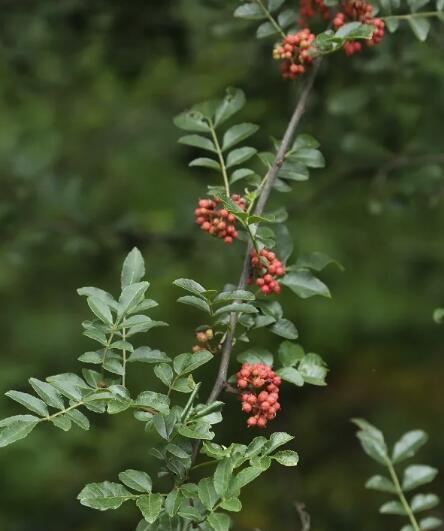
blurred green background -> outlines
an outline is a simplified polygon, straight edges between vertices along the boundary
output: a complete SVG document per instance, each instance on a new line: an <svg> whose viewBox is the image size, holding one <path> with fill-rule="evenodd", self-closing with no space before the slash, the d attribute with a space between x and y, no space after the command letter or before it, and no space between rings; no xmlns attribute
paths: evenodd
<svg viewBox="0 0 444 531"><path fill-rule="evenodd" d="M118 0L6 1L0 3L0 251L1 351L0 392L26 388L26 379L79 369L76 358L91 345L81 334L80 322L89 315L85 303L74 293L78 286L95 285L116 292L122 258L133 245L139 245L148 263L152 297L161 303L152 315L173 325L150 333L145 342L173 354L189 350L200 315L174 302L179 293L170 284L177 277L192 277L215 289L239 277L242 243L221 251L221 242L205 237L193 225L193 204L215 178L211 171L186 168L192 151L175 143L180 133L172 126L173 115L197 101L222 96L226 85L240 86L249 98L241 118L262 125L255 142L262 149L283 133L299 84L282 82L271 58L271 42L255 41L253 27L231 18L236 1L211 0ZM361 451L348 418L361 415L383 428L390 442L412 427L428 430L432 439L417 459L442 469L433 487L444 499L443 360L444 328L432 323L432 310L444 302L444 177L443 173L444 31L437 23L426 44L418 43L407 29L386 38L381 46L350 59L340 54L326 60L301 129L319 138L328 168L314 171L310 182L299 184L291 194L274 194L273 204L288 207L297 253L325 251L346 266L343 273L332 267L323 277L332 289L333 299L301 301L286 291L281 298L289 318L297 324L304 348L323 354L331 369L328 388L284 389L283 410L271 428L292 432L302 461L296 470L276 466L245 490L243 513L235 516L235 530L294 531L300 528L292 503L306 502L314 531L389 531L401 528L399 517L381 517L376 510L387 497L363 490L364 481L378 469ZM130 414L93 418L94 430L64 432L44 425L25 440L0 452L0 529L7 531L119 531L134 529L139 518L134 507L101 514L83 507L74 499L85 483L113 478L126 467L153 469L147 451L152 441ZM228 398L227 421L217 431L220 441L246 441L253 435L246 430L236 402ZM150 367L130 376L130 386L148 388L152 381ZM0 401L0 416L12 415L20 410L6 398ZM262 346L277 350L278 337L257 336ZM208 382L215 365L201 376Z"/></svg>

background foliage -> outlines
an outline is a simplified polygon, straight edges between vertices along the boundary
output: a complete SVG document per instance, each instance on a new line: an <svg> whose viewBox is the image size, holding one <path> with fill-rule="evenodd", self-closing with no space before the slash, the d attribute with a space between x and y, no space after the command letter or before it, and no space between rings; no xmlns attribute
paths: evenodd
<svg viewBox="0 0 444 531"><path fill-rule="evenodd" d="M152 317L174 324L174 334L153 330L150 344L175 355L192 345L198 314L176 303L177 292L170 280L193 276L209 286L237 279L240 266L236 251L229 248L221 261L220 242L206 238L194 228L192 206L213 174L186 168L189 152L176 144L178 135L171 118L189 104L222 94L226 85L242 86L249 98L243 119L262 125L258 137L266 149L269 135L281 135L295 97L296 85L279 79L268 42L256 42L249 27L231 18L236 2L181 0L119 2L107 0L24 1L13 3L5 0L1 5L0 164L0 276L2 359L0 390L20 389L29 375L39 377L75 368L77 356L88 348L79 323L88 316L74 289L86 284L112 289L124 255L136 243L147 258L153 297L161 304ZM245 489L244 511L237 517L236 529L292 530L298 527L293 501L305 501L316 531L398 529L396 518L383 519L374 509L384 501L383 495L364 492L362 485L374 467L363 457L348 418L363 415L383 429L391 445L400 433L417 426L429 432L432 440L422 451L422 459L442 470L444 436L439 422L444 403L441 384L443 329L431 321L432 310L444 302L442 107L444 88L444 33L437 27L426 44L413 40L408 28L386 38L378 48L350 59L338 53L324 66L302 128L319 139L328 164L292 194L275 197L276 204L283 200L293 213L292 228L298 252L326 251L344 264L346 272L326 271L335 300L299 301L287 294L287 315L300 329L302 343L310 350L323 354L331 369L328 388L289 390L282 398L285 410L273 423L273 429L294 433L302 464L296 469L271 469L264 480ZM99 427L89 434L76 429L66 435L48 426L0 454L0 528L15 531L94 531L134 528L138 516L130 509L101 514L82 507L74 500L81 486L149 461L147 439L129 416L98 418ZM236 403L230 403L232 419L217 436L239 442L248 436ZM17 412L12 401L0 401L0 417ZM280 340L264 334L265 346L275 351ZM134 384L146 387L142 370ZM434 488L443 497L442 483Z"/></svg>

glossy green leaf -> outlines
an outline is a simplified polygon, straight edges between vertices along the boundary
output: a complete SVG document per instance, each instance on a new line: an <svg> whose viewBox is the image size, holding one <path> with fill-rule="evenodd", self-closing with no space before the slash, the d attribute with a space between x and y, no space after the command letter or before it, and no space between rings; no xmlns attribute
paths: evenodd
<svg viewBox="0 0 444 531"><path fill-rule="evenodd" d="M402 487L404 491L412 490L422 485L430 482L434 480L438 472L438 470L432 467L424 465L411 465L405 469L403 478Z"/></svg>
<svg viewBox="0 0 444 531"><path fill-rule="evenodd" d="M30 394L22 392L12 390L5 393L6 396L19 403L28 409L41 416L45 417L49 415L48 409L44 401Z"/></svg>
<svg viewBox="0 0 444 531"><path fill-rule="evenodd" d="M30 378L29 381L34 390L46 404L57 409L64 409L64 403L58 391L51 385L47 383L34 378Z"/></svg>
<svg viewBox="0 0 444 531"><path fill-rule="evenodd" d="M223 513L211 513L208 517L208 522L211 526L214 531L228 531L230 527L230 520L229 516Z"/></svg>
<svg viewBox="0 0 444 531"><path fill-rule="evenodd" d="M418 39L422 42L426 40L430 30L431 26L430 22L427 18L419 17L409 17L408 22L413 32Z"/></svg>
<svg viewBox="0 0 444 531"><path fill-rule="evenodd" d="M219 126L240 110L245 104L245 96L242 90L235 88L227 88L225 97L221 103L216 110L215 115L215 127Z"/></svg>
<svg viewBox="0 0 444 531"><path fill-rule="evenodd" d="M146 472L130 469L123 472L119 473L119 479L123 484L132 489L138 492L146 493L150 493L152 488L152 481L150 477Z"/></svg>
<svg viewBox="0 0 444 531"><path fill-rule="evenodd" d="M236 17L250 19L265 19L266 15L256 2L246 2L240 6L235 10L234 15Z"/></svg>
<svg viewBox="0 0 444 531"><path fill-rule="evenodd" d="M297 339L299 334L295 326L292 322L287 319L283 318L275 322L270 328L271 332L281 337L291 340Z"/></svg>
<svg viewBox="0 0 444 531"><path fill-rule="evenodd" d="M150 494L141 496L137 499L136 503L141 511L144 518L148 523L152 523L156 521L161 513L163 502L163 498L160 494L156 493L152 493Z"/></svg>
<svg viewBox="0 0 444 531"><path fill-rule="evenodd" d="M187 131L198 132L209 132L210 128L202 113L194 110L190 110L182 113L175 117L174 124L179 128Z"/></svg>
<svg viewBox="0 0 444 531"><path fill-rule="evenodd" d="M217 494L222 497L225 495L228 490L233 473L233 464L231 459L224 459L219 462L215 470L213 478L213 482L214 488Z"/></svg>
<svg viewBox="0 0 444 531"><path fill-rule="evenodd" d="M372 476L366 483L365 486L368 489L377 490L383 492L391 493L395 494L397 492L395 486L391 480L383 476L379 475Z"/></svg>
<svg viewBox="0 0 444 531"><path fill-rule="evenodd" d="M102 483L94 483L86 485L79 494L78 498L81 504L88 507L102 511L110 509L117 509L127 500L131 499L132 495L123 485L116 483L106 481Z"/></svg>
<svg viewBox="0 0 444 531"><path fill-rule="evenodd" d="M0 420L0 448L6 446L26 437L35 427L39 422L39 418L32 415L19 415Z"/></svg>
<svg viewBox="0 0 444 531"><path fill-rule="evenodd" d="M158 363L172 361L164 352L157 350L153 350L149 347L139 347L132 352L127 361L130 362Z"/></svg>
<svg viewBox="0 0 444 531"><path fill-rule="evenodd" d="M278 351L278 356L281 363L285 367L290 367L295 365L302 360L305 354L303 348L299 345L293 343L289 341L283 341L280 345Z"/></svg>
<svg viewBox="0 0 444 531"><path fill-rule="evenodd" d="M226 131L223 137L222 150L224 151L230 148L249 137L256 132L260 128L256 125L251 123L244 123L233 126Z"/></svg>
<svg viewBox="0 0 444 531"><path fill-rule="evenodd" d="M299 457L296 451L289 450L285 450L275 453L272 458L282 465L290 467L297 466L299 461Z"/></svg>
<svg viewBox="0 0 444 531"><path fill-rule="evenodd" d="M420 512L431 509L439 505L439 498L434 494L416 494L412 499L410 503L411 508L414 513Z"/></svg>
<svg viewBox="0 0 444 531"><path fill-rule="evenodd" d="M124 261L121 274L121 285L122 289L132 284L137 283L141 281L145 274L145 266L143 257L141 253L137 247L134 247L127 256Z"/></svg>
<svg viewBox="0 0 444 531"><path fill-rule="evenodd" d="M414 456L417 450L425 444L428 440L428 436L424 431L420 430L412 430L403 435L399 441L395 445L393 450L392 459L393 463L397 463Z"/></svg>
<svg viewBox="0 0 444 531"><path fill-rule="evenodd" d="M240 147L242 148L237 148L229 152L227 158L226 165L228 169L234 166L239 165L247 161L257 153L257 149L250 147Z"/></svg>
<svg viewBox="0 0 444 531"><path fill-rule="evenodd" d="M196 296L191 295L187 295L181 297L177 299L177 301L194 307L209 314L211 313L211 309L208 303L204 300L203 299Z"/></svg>
<svg viewBox="0 0 444 531"><path fill-rule="evenodd" d="M284 368L277 370L277 375L284 380L293 384L297 386L304 386L304 379L301 373L296 369L292 367L284 367Z"/></svg>
<svg viewBox="0 0 444 531"><path fill-rule="evenodd" d="M330 292L327 286L310 272L307 271L288 272L280 281L280 283L286 286L302 299L305 299L317 295L330 298L331 296Z"/></svg>
<svg viewBox="0 0 444 531"><path fill-rule="evenodd" d="M200 135L187 135L179 138L179 143L185 144L191 146L200 148L212 152L216 152L215 146L211 140L207 138Z"/></svg>
<svg viewBox="0 0 444 531"><path fill-rule="evenodd" d="M219 162L210 158L204 157L193 159L189 164L190 167L204 167L212 169L219 171L221 171L221 167Z"/></svg>
<svg viewBox="0 0 444 531"><path fill-rule="evenodd" d="M250 349L245 351L237 356L237 361L241 363L248 363L252 364L256 363L260 363L271 366L273 365L273 354L267 350L263 349Z"/></svg>
<svg viewBox="0 0 444 531"><path fill-rule="evenodd" d="M379 512L383 514L402 515L406 515L406 512L402 504L398 501L389 501L381 506Z"/></svg>
<svg viewBox="0 0 444 531"><path fill-rule="evenodd" d="M210 478L204 478L199 481L198 486L198 491L199 499L206 509L212 510L219 498L219 495L217 494L213 484L213 480Z"/></svg>
<svg viewBox="0 0 444 531"><path fill-rule="evenodd" d="M205 298L205 294L206 290L202 285L191 279L180 278L173 282L174 285L183 289L195 295Z"/></svg>

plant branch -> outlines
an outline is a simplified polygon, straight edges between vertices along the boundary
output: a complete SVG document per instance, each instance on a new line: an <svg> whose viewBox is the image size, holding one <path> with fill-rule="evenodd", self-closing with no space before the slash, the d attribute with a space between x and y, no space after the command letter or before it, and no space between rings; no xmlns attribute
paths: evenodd
<svg viewBox="0 0 444 531"><path fill-rule="evenodd" d="M254 210L254 215L261 215L266 205L280 169L285 160L285 156L289 148L306 107L307 101L310 93L320 65L320 58L314 64L309 76L302 90L294 111L286 130L274 161L268 172L263 186ZM221 354L221 358L218 373L214 385L207 402L210 403L216 400L224 387L227 377L231 353L233 348L238 317L236 313L232 313L230 317L230 321ZM243 269L238 284L238 289L244 289L249 273L249 255L252 248L251 242L249 242L244 259Z"/></svg>
<svg viewBox="0 0 444 531"><path fill-rule="evenodd" d="M214 125L210 122L211 133L212 137L216 150L221 168L221 172L223 177L226 196L230 198L230 190L227 171L225 162L221 147L215 130Z"/></svg>
<svg viewBox="0 0 444 531"><path fill-rule="evenodd" d="M408 502L406 499L394 467L390 459L387 459L386 462L387 467L390 473L391 478L395 486L398 496L405 511L409 519L411 524L414 531L420 531L420 527Z"/></svg>
<svg viewBox="0 0 444 531"><path fill-rule="evenodd" d="M275 19L271 14L269 10L267 9L262 1L263 0L256 0L256 2L263 12L265 16L266 16L270 23L280 35L284 38L286 37L285 33L281 27Z"/></svg>
<svg viewBox="0 0 444 531"><path fill-rule="evenodd" d="M391 15L383 17L380 17L384 20L407 20L413 18L426 18L439 17L443 15L443 13L439 11L430 11L428 12L421 12L405 14L397 15Z"/></svg>

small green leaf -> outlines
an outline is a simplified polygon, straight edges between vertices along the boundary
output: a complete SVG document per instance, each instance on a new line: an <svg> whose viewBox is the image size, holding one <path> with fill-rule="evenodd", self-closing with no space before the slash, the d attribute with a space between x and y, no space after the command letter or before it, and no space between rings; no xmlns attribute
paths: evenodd
<svg viewBox="0 0 444 531"><path fill-rule="evenodd" d="M434 480L438 472L438 470L432 467L424 465L411 465L405 469L403 479L402 487L404 491L412 490L416 488L421 485L428 483Z"/></svg>
<svg viewBox="0 0 444 531"><path fill-rule="evenodd" d="M215 125L216 127L220 125L241 109L245 103L245 96L242 90L234 88L228 88L226 91L226 95L224 99L221 103L216 110L215 115Z"/></svg>
<svg viewBox="0 0 444 531"><path fill-rule="evenodd" d="M134 247L127 256L124 261L121 274L121 285L122 289L132 284L137 283L141 281L145 274L145 266L143 257L141 253L137 247Z"/></svg>
<svg viewBox="0 0 444 531"><path fill-rule="evenodd" d="M195 370L202 365L210 361L214 357L210 352L205 350L201 350L193 354L184 353L179 355L175 357L173 364L175 372L180 375L184 375L189 373Z"/></svg>
<svg viewBox="0 0 444 531"><path fill-rule="evenodd" d="M151 408L161 413L169 414L169 399L166 395L150 391L144 391L138 395L135 401L135 407L146 407Z"/></svg>
<svg viewBox="0 0 444 531"><path fill-rule="evenodd" d="M414 456L417 450L427 442L428 438L427 434L421 430L412 430L403 435L399 441L395 445L393 450L392 459L394 463L397 463Z"/></svg>
<svg viewBox="0 0 444 531"><path fill-rule="evenodd" d="M225 313L229 313L233 312L238 313L244 313L253 314L258 312L257 308L250 304L246 303L233 303L228 305L221 307L214 312L215 316L221 315Z"/></svg>
<svg viewBox="0 0 444 531"><path fill-rule="evenodd" d="M244 140L256 132L260 128L256 125L251 123L244 123L233 126L226 131L223 137L223 141L222 148L223 151L229 149L240 142Z"/></svg>
<svg viewBox="0 0 444 531"><path fill-rule="evenodd" d="M305 353L302 347L289 341L284 341L279 345L278 355L280 361L284 367L289 367L293 366L303 359Z"/></svg>
<svg viewBox="0 0 444 531"><path fill-rule="evenodd" d="M180 138L178 142L184 144L195 147L201 148L208 151L216 152L215 146L211 140L205 137L198 135L187 135Z"/></svg>
<svg viewBox="0 0 444 531"><path fill-rule="evenodd" d="M180 278L174 281L173 284L195 295L205 298L205 294L206 290L202 285L191 279Z"/></svg>
<svg viewBox="0 0 444 531"><path fill-rule="evenodd" d="M154 368L154 372L157 377L168 387L170 386L173 379L173 371L169 364L163 363L162 364L156 365Z"/></svg>
<svg viewBox="0 0 444 531"><path fill-rule="evenodd" d="M19 403L28 409L41 416L45 417L49 415L48 409L45 402L34 396L30 394L12 390L5 393L6 396Z"/></svg>
<svg viewBox="0 0 444 531"><path fill-rule="evenodd" d="M219 462L215 470L213 478L213 484L216 492L219 496L223 497L228 490L232 476L233 472L233 464L230 459L224 459Z"/></svg>
<svg viewBox="0 0 444 531"><path fill-rule="evenodd" d="M60 393L70 399L75 401L79 401L82 399L84 391L90 391L91 389L82 378L77 375L73 373L66 373L62 374L51 376L47 378L47 382L57 389Z"/></svg>
<svg viewBox="0 0 444 531"><path fill-rule="evenodd" d="M92 297L88 297L87 300L88 305L92 311L95 315L97 317L104 323L110 325L113 323L113 320L111 312L109 308L101 299Z"/></svg>
<svg viewBox="0 0 444 531"><path fill-rule="evenodd" d="M90 351L85 353L78 357L78 360L84 363L99 364L103 363L103 356L98 352L94 351Z"/></svg>
<svg viewBox="0 0 444 531"><path fill-rule="evenodd" d="M422 42L426 40L431 27L430 21L426 18L420 17L409 17L408 22L413 32L418 39Z"/></svg>
<svg viewBox="0 0 444 531"><path fill-rule="evenodd" d="M298 369L303 378L306 383L313 385L317 385L322 386L326 385L325 379L328 372L327 368L321 357L314 353L307 353L304 357L300 363Z"/></svg>
<svg viewBox="0 0 444 531"><path fill-rule="evenodd" d="M304 256L300 256L297 261L295 267L298 269L311 269L317 271L321 271L326 267L331 264L335 264L340 270L344 269L342 265L334 259L324 253L318 252L314 252Z"/></svg>
<svg viewBox="0 0 444 531"><path fill-rule="evenodd" d="M166 440L169 440L172 433L176 424L176 418L175 413L171 412L167 415L163 415L159 413L154 416L152 420L153 425L161 437Z"/></svg>
<svg viewBox="0 0 444 531"><path fill-rule="evenodd" d="M280 451L274 454L272 458L282 465L290 467L297 466L298 462L299 462L299 458L298 454L294 451L290 450L283 450L285 451Z"/></svg>
<svg viewBox="0 0 444 531"><path fill-rule="evenodd" d="M32 415L19 415L0 420L0 448L6 446L26 437L35 427L39 422L39 418Z"/></svg>
<svg viewBox="0 0 444 531"><path fill-rule="evenodd" d="M242 505L239 499L235 497L225 499L220 503L220 507L225 510L232 512L237 512L241 511L242 507Z"/></svg>
<svg viewBox="0 0 444 531"><path fill-rule="evenodd" d="M439 498L434 494L416 494L412 499L410 503L411 508L414 513L423 511L431 509L435 507L439 504Z"/></svg>
<svg viewBox="0 0 444 531"><path fill-rule="evenodd" d="M142 301L145 293L149 286L148 282L145 281L143 282L134 283L123 288L122 292L119 299L118 314L119 318L127 314Z"/></svg>
<svg viewBox="0 0 444 531"><path fill-rule="evenodd" d="M422 531L426 531L436 529L442 526L444 522L440 519L435 517L428 517L420 520L420 528Z"/></svg>
<svg viewBox="0 0 444 531"><path fill-rule="evenodd" d="M383 514L402 515L406 515L406 512L402 504L398 501L390 501L381 506L379 512Z"/></svg>
<svg viewBox="0 0 444 531"><path fill-rule="evenodd" d="M132 498L131 493L121 484L106 481L102 483L92 483L85 486L79 494L78 498L81 504L85 506L103 511L110 509L117 509L126 501Z"/></svg>
<svg viewBox="0 0 444 531"><path fill-rule="evenodd" d="M251 291L241 290L234 290L232 291L225 291L220 293L215 297L214 302L215 303L233 301L240 300L244 301L246 300L250 301L255 300L255 295Z"/></svg>
<svg viewBox="0 0 444 531"><path fill-rule="evenodd" d="M395 486L392 481L385 477L380 475L373 476L366 482L365 487L368 489L377 490L382 492L386 492L395 494L397 492Z"/></svg>
<svg viewBox="0 0 444 531"><path fill-rule="evenodd" d="M177 116L174 120L174 124L179 128L187 131L198 132L209 132L210 128L202 113L194 110L190 110L182 113Z"/></svg>
<svg viewBox="0 0 444 531"><path fill-rule="evenodd" d="M222 170L221 169L220 163L215 160L205 157L201 157L193 160L189 163L190 168L191 167L204 167L217 170L218 171Z"/></svg>
<svg viewBox="0 0 444 531"><path fill-rule="evenodd" d="M278 29L272 24L270 22L266 21L261 24L258 28L256 32L256 37L260 39L261 38L266 38L275 34L279 33Z"/></svg>
<svg viewBox="0 0 444 531"><path fill-rule="evenodd" d="M257 149L250 147L243 147L241 148L237 148L229 152L227 157L227 161L226 165L228 169L234 166L239 165L250 159L252 157L257 153Z"/></svg>
<svg viewBox="0 0 444 531"><path fill-rule="evenodd" d="M219 498L218 494L216 492L213 484L213 480L210 478L204 478L198 482L198 492L199 498L202 503L207 510L212 510Z"/></svg>
<svg viewBox="0 0 444 531"><path fill-rule="evenodd" d="M200 422L190 426L180 426L177 431L183 436L187 438L202 440L211 440L214 438L214 434L211 430L211 425L204 422Z"/></svg>
<svg viewBox="0 0 444 531"><path fill-rule="evenodd" d="M262 9L254 2L247 2L238 7L234 12L234 16L239 18L254 19L265 19L266 15Z"/></svg>
<svg viewBox="0 0 444 531"><path fill-rule="evenodd" d="M177 301L194 307L209 314L211 314L211 309L208 303L204 300L198 297L191 295L187 295L181 297L177 299Z"/></svg>
<svg viewBox="0 0 444 531"><path fill-rule="evenodd" d="M280 280L281 284L285 285L301 298L304 299L318 295L330 298L331 296L330 292L327 286L310 272L308 271L299 271L297 272L291 272L287 274Z"/></svg>
<svg viewBox="0 0 444 531"><path fill-rule="evenodd" d="M296 369L292 367L285 367L278 370L277 375L284 380L289 382L295 385L300 387L304 385L304 379L300 372Z"/></svg>
<svg viewBox="0 0 444 531"><path fill-rule="evenodd" d="M235 476L233 484L233 488L235 491L240 490L246 485L253 481L262 474L264 470L260 467L256 466L250 466L243 469Z"/></svg>
<svg viewBox="0 0 444 531"><path fill-rule="evenodd" d="M294 437L284 432L274 432L270 437L269 441L267 445L266 455L270 454L279 447L286 444L295 438Z"/></svg>
<svg viewBox="0 0 444 531"><path fill-rule="evenodd" d="M157 350L153 350L149 347L139 347L132 352L127 361L130 362L158 363L172 361L164 352Z"/></svg>
<svg viewBox="0 0 444 531"><path fill-rule="evenodd" d="M295 326L292 322L288 320L283 318L274 323L270 328L273 333L281 337L292 340L297 339L298 335L298 332Z"/></svg>
<svg viewBox="0 0 444 531"><path fill-rule="evenodd" d="M150 493L152 494L145 495L138 498L136 502L137 505L141 511L143 516L148 523L154 523L158 518L162 509L163 499L161 495L157 493Z"/></svg>
<svg viewBox="0 0 444 531"><path fill-rule="evenodd" d="M245 351L237 356L237 361L241 363L248 363L252 364L259 363L271 366L273 365L273 354L267 350L263 349L250 349Z"/></svg>
<svg viewBox="0 0 444 531"><path fill-rule="evenodd" d="M66 415L69 420L73 422L82 429L85 430L89 430L90 428L90 423L88 418L80 411L76 409L72 410L68 411L67 410Z"/></svg>
<svg viewBox="0 0 444 531"><path fill-rule="evenodd" d="M118 474L120 481L128 487L138 492L150 493L152 488L152 481L149 475L145 472L136 470L129 469L125 471Z"/></svg>
<svg viewBox="0 0 444 531"><path fill-rule="evenodd" d="M208 522L211 526L214 531L228 531L230 527L230 520L229 516L223 513L211 513L208 517Z"/></svg>
<svg viewBox="0 0 444 531"><path fill-rule="evenodd" d="M63 400L57 390L51 385L47 383L34 378L30 378L29 381L35 392L39 395L42 400L48 404L48 405L57 409L64 409L64 404Z"/></svg>

